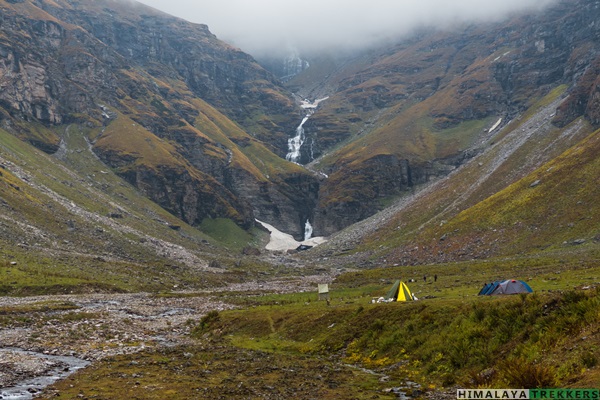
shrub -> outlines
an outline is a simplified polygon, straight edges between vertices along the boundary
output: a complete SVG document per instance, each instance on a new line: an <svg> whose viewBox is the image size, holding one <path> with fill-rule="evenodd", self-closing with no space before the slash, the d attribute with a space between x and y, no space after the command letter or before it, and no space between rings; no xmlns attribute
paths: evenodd
<svg viewBox="0 0 600 400"><path fill-rule="evenodd" d="M204 332L209 329L212 325L220 321L220 316L218 311L212 310L214 311L211 311L200 320L200 323L196 330L198 332Z"/></svg>
<svg viewBox="0 0 600 400"><path fill-rule="evenodd" d="M371 331L378 333L381 333L385 327L385 323L384 321L380 319L376 319L372 324L371 327Z"/></svg>
<svg viewBox="0 0 600 400"><path fill-rule="evenodd" d="M471 370L467 372L465 381L463 384L468 387L481 388L488 388L492 386L497 375L497 371L493 368L489 368L482 371L476 370Z"/></svg>
<svg viewBox="0 0 600 400"><path fill-rule="evenodd" d="M500 364L498 370L500 378L510 387L515 387L527 389L542 388L548 388L556 386L556 372L552 367L532 362L526 359L521 357L510 359Z"/></svg>
<svg viewBox="0 0 600 400"><path fill-rule="evenodd" d="M473 307L473 311L472 312L471 317L474 322L482 322L484 319L486 315L486 309L481 306L476 303L475 303Z"/></svg>
<svg viewBox="0 0 600 400"><path fill-rule="evenodd" d="M592 368L598 365L598 359L595 353L591 351L586 351L582 356L581 360L583 365L587 368Z"/></svg>

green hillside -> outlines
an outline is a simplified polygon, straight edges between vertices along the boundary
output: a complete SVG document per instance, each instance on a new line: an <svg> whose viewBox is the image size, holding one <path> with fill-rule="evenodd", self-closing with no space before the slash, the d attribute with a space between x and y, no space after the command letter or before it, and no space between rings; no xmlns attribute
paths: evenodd
<svg viewBox="0 0 600 400"><path fill-rule="evenodd" d="M4 130L0 130L0 191L2 214L0 236L0 285L2 294L76 293L94 291L115 291L164 290L179 286L203 287L218 284L224 280L236 280L240 277L208 268L209 261L217 258L222 265L232 264L236 259L222 253L219 248L230 243L220 243L166 211L116 175L91 152L87 136L94 136L94 132L72 124L64 132L55 132L62 139L60 152L51 156L18 139ZM250 237L233 248L238 253L255 238Z"/></svg>
<svg viewBox="0 0 600 400"><path fill-rule="evenodd" d="M598 247L598 223L600 212L595 200L599 194L598 177L600 173L597 155L600 135L597 131L558 157L506 188L469 206L472 197L458 198L454 202L455 207L448 208L448 198L443 199L444 190L437 191L393 217L384 228L365 241L365 247L386 245L385 256L403 262L433 262L502 256L521 256L542 251L567 252L580 245L591 250ZM459 187L452 184L468 175L468 170L464 170L443 184L446 190L456 191ZM415 213L415 209L423 209L423 214ZM483 168L474 162L473 168Z"/></svg>

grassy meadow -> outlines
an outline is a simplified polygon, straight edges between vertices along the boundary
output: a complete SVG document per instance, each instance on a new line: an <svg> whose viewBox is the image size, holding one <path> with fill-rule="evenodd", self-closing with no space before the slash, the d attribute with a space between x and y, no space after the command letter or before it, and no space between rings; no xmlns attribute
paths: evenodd
<svg viewBox="0 0 600 400"><path fill-rule="evenodd" d="M515 388L560 387L595 388L600 380L600 264L581 255L582 262L546 259L488 261L417 267L394 267L344 273L330 284L330 302L319 301L316 291L275 295L264 291L219 293L221 298L238 306L235 310L210 313L199 318L191 336L193 341L185 346L109 358L56 384L56 398L135 398L136 389L145 389L143 398L267 398L335 398L378 399L397 398L397 387L417 398L441 391L451 393L457 387ZM490 297L476 296L483 283L503 277L527 280L534 290L534 294ZM408 303L373 303L373 299L385 294L396 278L416 280L407 284L420 300ZM407 386L407 382L415 382L419 386Z"/></svg>

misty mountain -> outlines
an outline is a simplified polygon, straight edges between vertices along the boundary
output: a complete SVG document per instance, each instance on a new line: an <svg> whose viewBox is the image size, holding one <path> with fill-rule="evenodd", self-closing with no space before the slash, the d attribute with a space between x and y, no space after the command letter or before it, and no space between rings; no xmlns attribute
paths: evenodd
<svg viewBox="0 0 600 400"><path fill-rule="evenodd" d="M514 14L542 10L557 0L508 0L493 3L470 0L456 0L450 3L442 0L405 0L401 2L392 2L385 0L376 0L368 2L339 0L331 0L324 2L317 0L305 0L301 2L268 0L255 0L251 3L241 0L204 1L200 3L189 0L142 0L141 2L193 22L207 24L218 37L260 59L267 57L287 57L292 48L306 56L319 53L352 52L373 48L382 43L395 41L419 29L435 30L451 28L464 23L478 23L485 24L501 21Z"/></svg>
<svg viewBox="0 0 600 400"><path fill-rule="evenodd" d="M597 83L599 12L593 1L560 2L542 11L530 11L499 21L418 31L406 38L360 51L296 54L278 68L274 59L261 66L254 58L216 38L205 25L190 23L131 1L26 0L0 3L2 34L0 48L3 207L7 220L23 223L4 226L2 243L71 252L77 245L91 253L126 260L129 252L143 254L147 244L160 239L184 248L210 248L205 232L221 238L234 231L240 242L252 243L256 218L301 238L307 220L313 225L315 235L332 235L383 210L390 225L378 223L347 236L340 233L324 251L331 255L362 240L412 244L406 236L397 237L395 228L414 235L433 222L439 226L524 179L592 134L598 126ZM298 152L298 164L286 161L289 143L308 112L303 128L305 139ZM393 256L411 263L438 259L399 252ZM138 237L122 248L110 246L124 233ZM422 198L428 209L398 207ZM109 236L99 242L91 232L103 231ZM434 229L424 240L446 235ZM452 259L471 256L474 251L453 254ZM308 110L301 100L321 102ZM593 238L593 231L583 229L581 235ZM101 207L91 199L103 198ZM155 257L172 257L160 251Z"/></svg>
<svg viewBox="0 0 600 400"><path fill-rule="evenodd" d="M332 19L322 51L288 51L288 44L256 58L221 40L206 25L191 23L130 0L0 0L0 397L71 398L319 398L454 398L457 388L504 387L596 387L599 381L600 189L600 5L594 0L549 1L510 0L492 5L466 0L451 3L428 0L395 2L413 13L421 3L440 7L424 16L431 22L379 41L365 34L359 47L329 46L345 34ZM349 4L330 1L307 11L316 16L303 27L308 44L310 28L333 14L343 24L361 17ZM483 283L507 279L527 281L535 293L512 296L476 296ZM402 23L402 18L378 8L389 0L361 3L365 25ZM224 11L248 18L258 12L267 16L289 2L272 2L273 9L254 9L256 2L235 0L240 7ZM412 302L398 302L386 294L398 278L409 284ZM273 250L273 237L292 244L283 250ZM595 390L565 389L555 393L590 394ZM296 244L311 233L319 238Z"/></svg>
<svg viewBox="0 0 600 400"><path fill-rule="evenodd" d="M559 2L544 11L518 15L501 22L465 25L451 30L421 31L398 43L351 55L336 56L335 52L308 60L311 67L287 83L287 87L304 97L329 97L304 126L312 155L304 154L304 161L330 177L321 184L314 225L321 233L330 234L387 207L394 198L410 193L417 187L445 176L476 155L487 150L494 139L492 133L506 134L511 122L521 119L534 104L561 86L566 90L551 119L552 126L562 129L582 116L594 128L598 126L596 97L598 48L598 11L594 1Z"/></svg>

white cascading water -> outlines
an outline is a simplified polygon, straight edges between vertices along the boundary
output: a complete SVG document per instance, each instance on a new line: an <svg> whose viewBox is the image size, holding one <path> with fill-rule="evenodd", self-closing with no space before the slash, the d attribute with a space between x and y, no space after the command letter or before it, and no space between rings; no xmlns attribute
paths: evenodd
<svg viewBox="0 0 600 400"><path fill-rule="evenodd" d="M300 125L296 129L296 135L292 138L288 139L288 148L289 152L286 156L286 160L297 163L300 158L300 151L305 139L305 134L303 126L306 122L310 116L310 114L304 117Z"/></svg>
<svg viewBox="0 0 600 400"><path fill-rule="evenodd" d="M299 126L296 129L296 135L288 140L288 152L286 156L286 160L296 163L298 162L301 156L301 148L304 143L306 138L304 130L304 125L309 118L309 117L313 115L320 102L328 99L330 97L324 97L326 98L319 99L313 102L306 100L303 101L301 107L306 110L306 114ZM312 154L312 148L311 151Z"/></svg>
<svg viewBox="0 0 600 400"><path fill-rule="evenodd" d="M313 228L308 219L307 220L305 224L304 241L308 240L312 238L313 230Z"/></svg>

